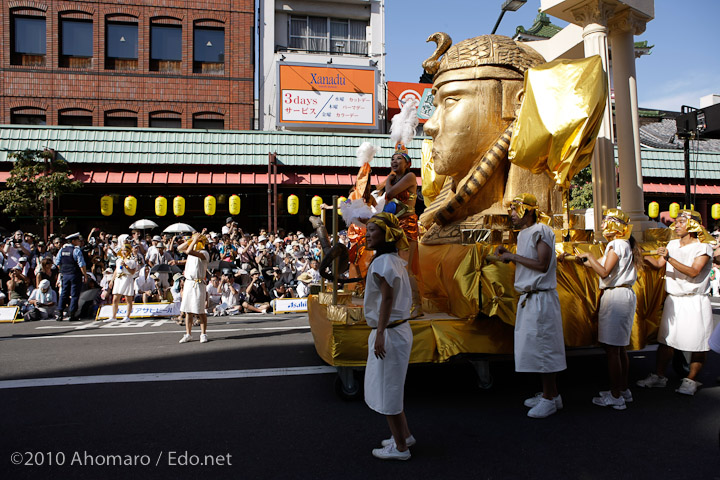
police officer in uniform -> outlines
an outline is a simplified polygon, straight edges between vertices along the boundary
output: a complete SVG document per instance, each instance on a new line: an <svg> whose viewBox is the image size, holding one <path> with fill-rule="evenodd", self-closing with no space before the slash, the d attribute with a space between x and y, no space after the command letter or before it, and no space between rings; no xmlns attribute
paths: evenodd
<svg viewBox="0 0 720 480"><path fill-rule="evenodd" d="M78 302L81 290L82 284L87 281L86 263L81 248L81 238L80 233L75 233L66 237L66 242L60 250L55 258L54 263L58 266L62 281L60 305L56 318L57 321L62 321L63 317L63 312L67 305L69 296L69 316L70 321L78 320L77 314Z"/></svg>

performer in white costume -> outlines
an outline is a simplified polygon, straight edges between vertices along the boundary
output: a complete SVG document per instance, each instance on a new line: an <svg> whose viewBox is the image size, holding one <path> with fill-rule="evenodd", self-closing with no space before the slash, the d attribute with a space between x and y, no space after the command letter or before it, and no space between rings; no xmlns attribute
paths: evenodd
<svg viewBox="0 0 720 480"><path fill-rule="evenodd" d="M689 373L676 391L681 394L694 395L698 387L696 379L706 359L713 323L712 307L709 299L710 287L709 273L712 267L712 246L708 243L713 239L702 225L701 215L693 210L681 210L671 228L679 238L670 241L666 248L660 247L657 252L660 258L645 258L646 262L657 269L665 267L666 288L667 294L658 333L658 347L656 361L656 371L643 380L637 382L638 386L649 388L666 386L667 382L665 375L666 368L674 353L674 349L691 352L690 367Z"/></svg>
<svg viewBox="0 0 720 480"><path fill-rule="evenodd" d="M206 277L207 268L209 261L209 254L205 249L207 239L205 235L206 229L201 233L194 233L191 238L178 247L178 251L186 253L188 256L184 272L185 280L180 309L182 313L186 314L185 324L186 328L186 333L178 343L184 343L192 341L192 330L194 315L199 317L201 331L200 342L205 344L208 340L207 333L206 296L207 298Z"/></svg>
<svg viewBox="0 0 720 480"><path fill-rule="evenodd" d="M368 270L364 300L364 312L367 323L372 329L368 339L368 355L364 387L366 404L372 409L386 416L392 436L382 442L382 447L371 452L375 457L383 459L406 460L411 457L408 447L416 442L409 430L403 406L404 385L413 341L412 331L408 323L412 301L411 287L405 261L398 255L397 249L408 249L407 240L397 218L389 213L381 213L372 217L367 224L367 248L376 251Z"/></svg>
<svg viewBox="0 0 720 480"><path fill-rule="evenodd" d="M517 240L517 253L513 254L501 245L495 252L503 262L516 262L514 287L520 294L517 309L514 340L515 367L518 372L541 372L543 391L525 401L525 405L531 408L527 415L533 418L543 418L553 414L562 407L562 399L557 390L556 373L566 369L565 353L562 320L556 280L555 234L551 228L538 222L537 201L534 195L526 193L516 196L510 206L509 211L514 227L520 230Z"/></svg>
<svg viewBox="0 0 720 480"><path fill-rule="evenodd" d="M628 379L629 363L626 348L630 341L637 302L633 287L637 279L637 270L643 266L642 255L631 233L632 226L626 213L616 208L606 210L602 225L603 236L608 240L604 256L598 260L590 253L577 254L577 261L590 268L599 275L599 286L601 293L598 317L598 341L604 345L607 354L609 375L611 387L609 391L601 391L599 397L593 398L593 403L600 406L611 406L617 410L624 410L627 402L632 402L632 394L628 387Z"/></svg>
<svg viewBox="0 0 720 480"><path fill-rule="evenodd" d="M113 299L111 317L105 320L107 322L112 322L117 320L116 316L121 298L125 296L127 304L127 312L125 316L121 321L125 322L129 321L132 309L135 292L134 283L134 275L138 269L137 261L132 254L132 246L128 243L124 243L121 248L116 263L116 267L111 284Z"/></svg>

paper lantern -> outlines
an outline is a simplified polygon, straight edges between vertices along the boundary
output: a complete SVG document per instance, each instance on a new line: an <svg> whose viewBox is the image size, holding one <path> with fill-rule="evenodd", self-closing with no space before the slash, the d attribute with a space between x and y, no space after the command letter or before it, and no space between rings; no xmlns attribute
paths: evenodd
<svg viewBox="0 0 720 480"><path fill-rule="evenodd" d="M311 203L312 214L317 216L321 215L321 212L322 208L321 208L323 201L321 197L317 195L316 195L312 198Z"/></svg>
<svg viewBox="0 0 720 480"><path fill-rule="evenodd" d="M156 215L161 217L166 215L167 213L167 200L166 198L162 196L158 196L155 200L155 211Z"/></svg>
<svg viewBox="0 0 720 480"><path fill-rule="evenodd" d="M112 215L113 211L113 197L106 195L101 197L101 212L103 216L108 216Z"/></svg>
<svg viewBox="0 0 720 480"><path fill-rule="evenodd" d="M679 212L680 208L678 202L674 202L670 204L669 209L669 213L671 218L676 218Z"/></svg>
<svg viewBox="0 0 720 480"><path fill-rule="evenodd" d="M648 214L650 218L657 218L659 214L659 203L654 201L649 204L648 209Z"/></svg>
<svg viewBox="0 0 720 480"><path fill-rule="evenodd" d="M124 201L124 213L128 216L134 216L136 212L137 205L137 201L135 197L133 196L127 196Z"/></svg>
<svg viewBox="0 0 720 480"><path fill-rule="evenodd" d="M204 210L205 214L209 216L213 216L215 214L216 210L216 200L214 196L210 195L209 195L205 197L204 202Z"/></svg>
<svg viewBox="0 0 720 480"><path fill-rule="evenodd" d="M711 210L711 217L715 220L716 220L720 219L720 203L716 203L712 205Z"/></svg>
<svg viewBox="0 0 720 480"><path fill-rule="evenodd" d="M237 215L240 213L241 207L241 200L239 196L237 195L232 195L229 199L229 213L232 215Z"/></svg>
<svg viewBox="0 0 720 480"><path fill-rule="evenodd" d="M185 211L185 202L184 198L180 196L176 196L173 201L173 211L174 215L179 217L184 215Z"/></svg>
<svg viewBox="0 0 720 480"><path fill-rule="evenodd" d="M347 198L343 196L342 196L338 198L338 215L342 216L342 214L339 208L341 204L347 201Z"/></svg>
<svg viewBox="0 0 720 480"><path fill-rule="evenodd" d="M226 203L227 201L227 196L224 194L220 194L222 195L218 195L217 200L217 204L222 205Z"/></svg>
<svg viewBox="0 0 720 480"><path fill-rule="evenodd" d="M293 215L297 214L299 210L299 200L297 196L293 194L288 197L287 202L287 209L290 214Z"/></svg>

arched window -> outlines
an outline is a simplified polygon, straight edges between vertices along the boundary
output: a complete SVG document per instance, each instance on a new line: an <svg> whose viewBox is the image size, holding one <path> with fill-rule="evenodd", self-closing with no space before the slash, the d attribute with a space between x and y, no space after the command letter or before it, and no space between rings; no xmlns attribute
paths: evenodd
<svg viewBox="0 0 720 480"><path fill-rule="evenodd" d="M59 59L59 67L64 68L73 68L88 69L92 67L93 49L93 24L92 15L86 12L72 11L61 12L59 16L59 40L60 46Z"/></svg>
<svg viewBox="0 0 720 480"><path fill-rule="evenodd" d="M182 25L180 19L168 17L156 17L151 19L150 28L150 70L153 71L181 73L182 51Z"/></svg>
<svg viewBox="0 0 720 480"><path fill-rule="evenodd" d="M58 111L58 125L81 126L93 126L93 121L92 112L85 109L73 109L69 108Z"/></svg>
<svg viewBox="0 0 720 480"><path fill-rule="evenodd" d="M197 129L216 129L220 130L224 129L224 115L219 113L211 112L201 112L193 114L193 123L192 128Z"/></svg>
<svg viewBox="0 0 720 480"><path fill-rule="evenodd" d="M46 17L43 11L30 8L17 8L10 11L10 55L11 65L19 65L26 66L41 67L46 65Z"/></svg>
<svg viewBox="0 0 720 480"><path fill-rule="evenodd" d="M207 20L198 20L194 22L193 63L193 73L224 74L225 42L225 30L224 25L221 21Z"/></svg>
<svg viewBox="0 0 720 480"><path fill-rule="evenodd" d="M115 109L117 110L109 110L104 113L104 125L110 127L138 127L138 117L136 112L128 110Z"/></svg>
<svg viewBox="0 0 720 480"><path fill-rule="evenodd" d="M129 15L109 15L106 17L105 32L105 69L112 70L138 70L138 19Z"/></svg>
<svg viewBox="0 0 720 480"><path fill-rule="evenodd" d="M11 124L38 125L46 125L46 112L44 109L37 107L18 107L11 109Z"/></svg>
<svg viewBox="0 0 720 480"><path fill-rule="evenodd" d="M182 128L182 117L180 113L169 111L157 111L155 112L151 112L149 118L149 127L154 128Z"/></svg>

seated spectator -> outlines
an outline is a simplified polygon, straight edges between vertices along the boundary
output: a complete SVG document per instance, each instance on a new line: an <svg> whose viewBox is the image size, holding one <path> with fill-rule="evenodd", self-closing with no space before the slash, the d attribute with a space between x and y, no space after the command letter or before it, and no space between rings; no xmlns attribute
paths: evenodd
<svg viewBox="0 0 720 480"><path fill-rule="evenodd" d="M99 286L101 289L101 299L103 302L103 304L109 304L112 299L112 292L111 283L113 279L114 270L109 267L103 271L103 275L99 284Z"/></svg>
<svg viewBox="0 0 720 480"><path fill-rule="evenodd" d="M162 302L173 303L173 296L169 288L165 288L162 284L162 280L157 272L150 275L154 283L152 290L149 292L143 292L143 303L156 302Z"/></svg>
<svg viewBox="0 0 720 480"><path fill-rule="evenodd" d="M150 268L147 264L141 267L135 280L135 292L134 301L138 303L148 303L144 300L152 295L152 291L155 287L155 282L150 273Z"/></svg>
<svg viewBox="0 0 720 480"><path fill-rule="evenodd" d="M38 288L34 289L28 300L30 306L24 316L25 321L34 321L43 319L54 318L57 308L57 293L51 287L49 280L44 279L39 282Z"/></svg>
<svg viewBox="0 0 720 480"><path fill-rule="evenodd" d="M16 306L24 307L28 299L29 280L22 272L19 267L16 266L10 270L10 278L7 282L7 294L9 299L8 306Z"/></svg>
<svg viewBox="0 0 720 480"><path fill-rule="evenodd" d="M250 270L251 281L246 289L247 299L243 306L244 310L259 313L265 313L270 309L269 301L270 301L268 289L260 276L260 272L256 269Z"/></svg>
<svg viewBox="0 0 720 480"><path fill-rule="evenodd" d="M206 290L207 290L207 303L206 308L208 312L214 312L215 307L222 303L221 299L220 284L220 278L218 274L214 273L211 278Z"/></svg>
<svg viewBox="0 0 720 480"><path fill-rule="evenodd" d="M214 312L215 316L226 315L237 313L242 313L242 305L245 299L245 295L241 295L240 285L236 284L231 269L223 269L223 271L219 287L221 295L221 303L215 308Z"/></svg>
<svg viewBox="0 0 720 480"><path fill-rule="evenodd" d="M297 281L296 292L298 298L303 298L309 296L309 284L312 283L312 277L309 272L304 272L297 277Z"/></svg>
<svg viewBox="0 0 720 480"><path fill-rule="evenodd" d="M312 283L317 283L317 284L321 283L321 276L319 270L319 261L314 259L310 261L310 267L308 271L307 272L311 275L312 279Z"/></svg>

